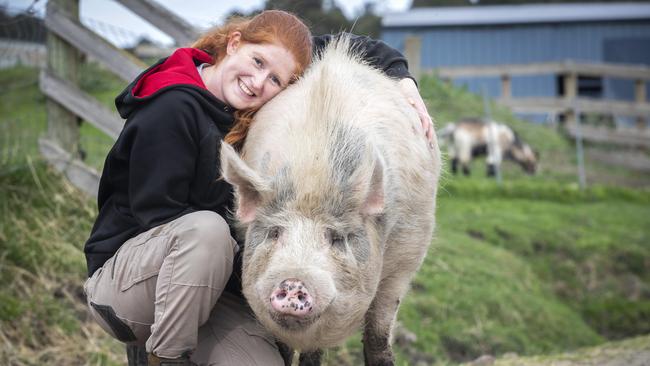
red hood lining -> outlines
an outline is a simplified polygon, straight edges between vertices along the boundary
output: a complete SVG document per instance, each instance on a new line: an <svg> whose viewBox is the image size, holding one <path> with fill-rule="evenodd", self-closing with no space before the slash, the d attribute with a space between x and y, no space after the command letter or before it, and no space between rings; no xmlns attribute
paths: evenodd
<svg viewBox="0 0 650 366"><path fill-rule="evenodd" d="M163 88L178 84L189 85L193 85L203 89L207 89L196 69L195 59L201 63L212 63L212 56L204 51L194 48L179 48L162 63L150 70L139 79L130 93L137 98L144 98L150 96Z"/></svg>

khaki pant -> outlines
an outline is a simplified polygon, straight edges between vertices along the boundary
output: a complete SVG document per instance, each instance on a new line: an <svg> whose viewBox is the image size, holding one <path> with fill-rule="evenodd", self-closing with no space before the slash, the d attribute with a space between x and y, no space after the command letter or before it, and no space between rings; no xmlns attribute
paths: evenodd
<svg viewBox="0 0 650 366"><path fill-rule="evenodd" d="M230 235L228 226L222 217L212 211L198 211L147 231L125 242L115 255L110 259L87 280L84 286L91 315L112 336L126 343L145 345L147 352L166 358L175 358L187 352L192 352L192 360L200 365L283 365L283 361L272 337L257 323L245 301L228 293L221 294L232 272L232 262L238 246Z"/></svg>

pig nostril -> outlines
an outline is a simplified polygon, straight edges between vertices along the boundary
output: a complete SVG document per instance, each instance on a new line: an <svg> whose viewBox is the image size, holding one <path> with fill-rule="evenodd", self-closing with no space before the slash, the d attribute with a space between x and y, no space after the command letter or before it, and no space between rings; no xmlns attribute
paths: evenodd
<svg viewBox="0 0 650 366"><path fill-rule="evenodd" d="M281 300L285 298L287 294L286 292L281 292L277 294L276 297L279 300Z"/></svg>
<svg viewBox="0 0 650 366"><path fill-rule="evenodd" d="M304 302L305 300L305 295L302 293L301 292L298 296L298 300L301 302Z"/></svg>

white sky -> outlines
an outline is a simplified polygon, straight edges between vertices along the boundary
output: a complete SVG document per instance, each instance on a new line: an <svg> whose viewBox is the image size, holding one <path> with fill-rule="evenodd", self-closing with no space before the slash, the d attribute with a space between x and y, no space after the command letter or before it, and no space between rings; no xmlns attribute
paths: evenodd
<svg viewBox="0 0 650 366"><path fill-rule="evenodd" d="M158 42L165 44L172 44L171 39L161 32L113 0L80 0L80 14L83 23L121 47L135 40L138 35L145 35ZM264 0L211 1L199 0L154 0L179 15L198 28L205 28L222 22L224 16L234 8L245 12L263 7ZM378 13L406 10L410 6L411 0L376 0ZM334 0L342 8L348 18L352 18L362 12L364 3L369 0ZM25 9L34 3L34 0L0 0L0 5L5 5L12 11L17 11ZM46 0L35 0L34 9L39 13L43 13L46 5Z"/></svg>

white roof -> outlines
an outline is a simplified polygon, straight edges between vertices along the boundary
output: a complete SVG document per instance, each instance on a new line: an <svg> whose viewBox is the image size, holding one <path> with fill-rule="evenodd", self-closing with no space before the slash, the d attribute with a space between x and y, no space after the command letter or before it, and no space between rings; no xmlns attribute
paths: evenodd
<svg viewBox="0 0 650 366"><path fill-rule="evenodd" d="M506 5L452 7L416 8L405 12L385 14L382 21L383 27L443 26L503 24L542 23L575 22L592 21L621 20L650 19L650 3L620 2L622 3L580 3L546 4Z"/></svg>

